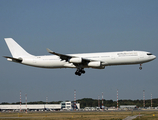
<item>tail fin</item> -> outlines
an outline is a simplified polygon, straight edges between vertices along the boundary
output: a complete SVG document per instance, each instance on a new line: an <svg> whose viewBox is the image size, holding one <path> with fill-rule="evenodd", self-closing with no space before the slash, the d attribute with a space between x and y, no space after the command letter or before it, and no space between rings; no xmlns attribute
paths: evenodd
<svg viewBox="0 0 158 120"><path fill-rule="evenodd" d="M17 58L22 57L33 56L27 52L17 43L11 38L4 38L7 45L13 57L13 58Z"/></svg>

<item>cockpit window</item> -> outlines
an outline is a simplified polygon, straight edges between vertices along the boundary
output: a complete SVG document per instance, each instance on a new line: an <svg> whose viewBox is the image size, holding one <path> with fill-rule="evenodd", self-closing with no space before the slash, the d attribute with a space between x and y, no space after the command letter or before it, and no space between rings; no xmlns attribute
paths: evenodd
<svg viewBox="0 0 158 120"><path fill-rule="evenodd" d="M147 55L152 55L152 53L147 53Z"/></svg>

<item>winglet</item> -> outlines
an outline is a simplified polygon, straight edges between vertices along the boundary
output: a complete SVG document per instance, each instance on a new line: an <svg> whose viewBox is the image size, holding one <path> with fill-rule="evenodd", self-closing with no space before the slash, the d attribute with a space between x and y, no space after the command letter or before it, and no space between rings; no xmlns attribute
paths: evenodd
<svg viewBox="0 0 158 120"><path fill-rule="evenodd" d="M47 48L47 51L52 54L59 56L61 56L63 55L55 52L54 52Z"/></svg>
<svg viewBox="0 0 158 120"><path fill-rule="evenodd" d="M49 49L47 47L46 49L49 53L53 53L54 52Z"/></svg>
<svg viewBox="0 0 158 120"><path fill-rule="evenodd" d="M46 48L48 52L55 55L60 56L60 54L54 52L47 48Z"/></svg>

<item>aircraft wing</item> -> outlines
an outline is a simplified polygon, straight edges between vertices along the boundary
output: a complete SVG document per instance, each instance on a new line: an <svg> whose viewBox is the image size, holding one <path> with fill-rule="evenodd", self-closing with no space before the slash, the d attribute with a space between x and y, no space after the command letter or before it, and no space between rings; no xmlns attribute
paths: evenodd
<svg viewBox="0 0 158 120"><path fill-rule="evenodd" d="M52 54L59 56L62 60L67 60L74 57L75 56L71 56L67 55L54 52L47 48L47 51Z"/></svg>
<svg viewBox="0 0 158 120"><path fill-rule="evenodd" d="M72 56L58 53L54 52L47 48L47 51L52 54L59 56L62 60L66 60L67 61L72 58L80 58L77 56ZM88 63L86 62L95 61L93 60L88 59L84 58L81 58L83 63Z"/></svg>

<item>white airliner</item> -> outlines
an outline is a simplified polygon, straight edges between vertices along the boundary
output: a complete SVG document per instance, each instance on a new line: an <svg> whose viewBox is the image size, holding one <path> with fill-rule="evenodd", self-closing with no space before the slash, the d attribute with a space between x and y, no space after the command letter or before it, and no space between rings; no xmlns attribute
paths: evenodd
<svg viewBox="0 0 158 120"><path fill-rule="evenodd" d="M26 65L43 68L77 68L75 74L79 76L82 74L86 73L85 72L84 68L88 68L103 69L106 67L104 66L119 65L123 65L140 64L139 70L140 69L141 71L142 67L142 64L153 60L157 57L149 52L141 51L132 51L112 52L108 52L92 53L72 54L62 54L54 52L47 48L47 51L52 54L54 54L55 55L36 56L32 55L27 52L17 43L11 38L5 38L6 43L12 55L12 57L4 56L9 61L11 61L19 63Z"/></svg>

